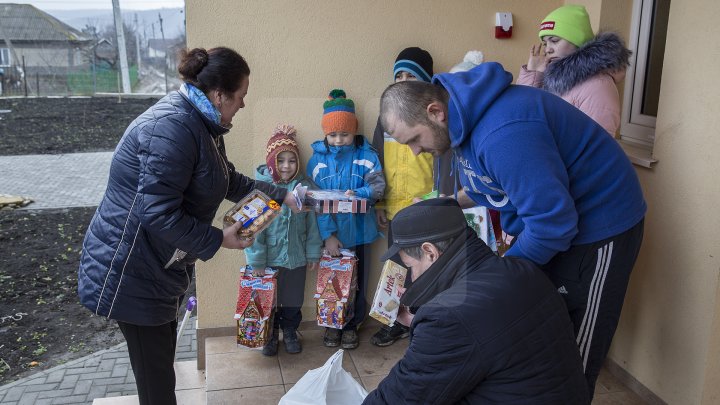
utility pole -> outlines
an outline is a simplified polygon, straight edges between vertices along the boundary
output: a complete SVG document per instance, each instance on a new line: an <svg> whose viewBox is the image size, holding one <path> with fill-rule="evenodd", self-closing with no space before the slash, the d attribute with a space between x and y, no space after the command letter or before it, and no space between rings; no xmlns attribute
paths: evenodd
<svg viewBox="0 0 720 405"><path fill-rule="evenodd" d="M134 16L134 25L136 44L136 55L138 75L140 74L141 66L141 61L140 40L138 18L137 13L135 13Z"/></svg>
<svg viewBox="0 0 720 405"><path fill-rule="evenodd" d="M164 69L165 85L166 95L168 92L168 88L167 67L167 48L165 42L165 38L163 28L163 20L160 13L158 13L161 34L164 51ZM116 1L118 0L113 0Z"/></svg>
<svg viewBox="0 0 720 405"><path fill-rule="evenodd" d="M117 46L118 55L120 60L120 64L122 80L122 93L131 93L126 47L124 31L121 12L119 5L119 0L112 0L113 9L115 26L116 30Z"/></svg>

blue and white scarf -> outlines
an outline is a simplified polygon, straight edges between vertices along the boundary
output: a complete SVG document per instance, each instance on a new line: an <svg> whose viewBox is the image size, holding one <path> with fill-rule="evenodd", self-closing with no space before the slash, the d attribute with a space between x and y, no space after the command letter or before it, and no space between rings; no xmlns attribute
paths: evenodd
<svg viewBox="0 0 720 405"><path fill-rule="evenodd" d="M194 86L188 83L184 83L183 86L186 93L191 103L200 110L202 114L215 123L220 125L221 117L219 110L215 107L201 90Z"/></svg>

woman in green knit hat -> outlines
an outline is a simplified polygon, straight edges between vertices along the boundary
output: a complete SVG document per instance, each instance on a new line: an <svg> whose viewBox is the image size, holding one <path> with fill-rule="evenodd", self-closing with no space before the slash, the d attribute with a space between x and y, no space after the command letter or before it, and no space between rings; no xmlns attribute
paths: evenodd
<svg viewBox="0 0 720 405"><path fill-rule="evenodd" d="M539 87L557 95L574 105L601 125L611 136L615 135L620 125L620 99L616 83L624 78L631 52L626 48L623 39L613 32L604 32L594 36L590 23L589 16L584 6L576 5L566 5L553 10L541 23L538 35L542 43L531 46L528 63L522 67L517 80L517 84Z"/></svg>

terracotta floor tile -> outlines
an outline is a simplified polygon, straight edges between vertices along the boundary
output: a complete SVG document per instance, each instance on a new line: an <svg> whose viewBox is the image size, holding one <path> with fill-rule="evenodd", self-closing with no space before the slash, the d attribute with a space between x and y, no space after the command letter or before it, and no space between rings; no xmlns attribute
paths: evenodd
<svg viewBox="0 0 720 405"><path fill-rule="evenodd" d="M350 351L350 355L356 367L360 377L371 375L386 375L390 370L403 356L408 346L408 340L404 339L394 343L393 345L386 347L377 347L367 342L361 343L357 349Z"/></svg>
<svg viewBox="0 0 720 405"><path fill-rule="evenodd" d="M256 387L250 388L212 391L207 393L207 404L218 405L236 405L241 404L264 405L276 405L285 393L284 385L272 385L270 386Z"/></svg>
<svg viewBox="0 0 720 405"><path fill-rule="evenodd" d="M366 376L360 377L361 381L362 381L363 385L368 392L368 393L376 389L379 384L386 376L387 375L374 375L370 376Z"/></svg>
<svg viewBox="0 0 720 405"><path fill-rule="evenodd" d="M264 357L259 350L240 349L236 352L230 353L208 355L206 361L207 391L223 390L283 384L277 357Z"/></svg>

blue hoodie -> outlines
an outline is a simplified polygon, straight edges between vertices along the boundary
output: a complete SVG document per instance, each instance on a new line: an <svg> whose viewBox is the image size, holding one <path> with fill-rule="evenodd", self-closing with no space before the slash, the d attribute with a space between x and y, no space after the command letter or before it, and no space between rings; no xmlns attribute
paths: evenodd
<svg viewBox="0 0 720 405"><path fill-rule="evenodd" d="M460 179L469 197L478 204L500 211L503 230L518 237L506 255L526 258L538 264L545 264L556 254L574 245L596 242L622 233L637 224L644 216L647 208L637 176L630 162L616 141L607 135L604 129L580 111L557 96L535 88L511 85L512 77L499 63L484 63L467 72L435 75L432 82L441 85L449 92L448 123L451 145L457 156Z"/></svg>

